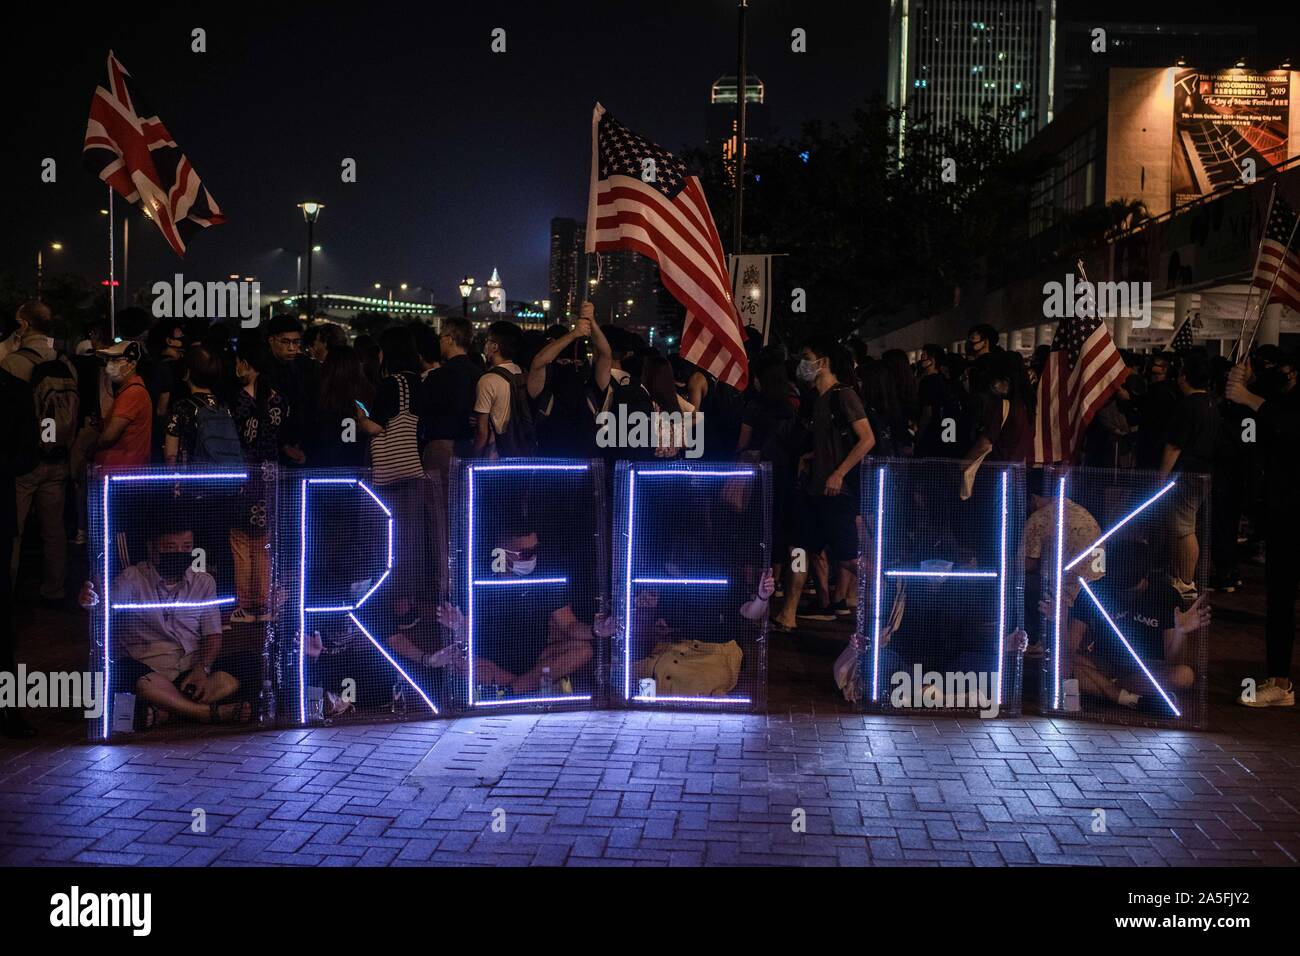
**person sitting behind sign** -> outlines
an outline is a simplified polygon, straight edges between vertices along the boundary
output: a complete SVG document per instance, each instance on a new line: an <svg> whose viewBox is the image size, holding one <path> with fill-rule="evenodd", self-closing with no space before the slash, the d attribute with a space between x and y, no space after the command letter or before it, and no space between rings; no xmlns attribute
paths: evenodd
<svg viewBox="0 0 1300 956"><path fill-rule="evenodd" d="M1179 594L1171 584L1153 583L1148 549L1138 542L1115 542L1111 549L1124 560L1112 559L1104 583L1093 590L1105 613L1086 595L1078 599L1067 621L1067 658L1082 693L1095 695L1128 708L1149 707L1163 713L1168 711L1158 691L1133 655L1138 657L1158 685L1166 691L1190 689L1196 678L1187 637L1210 624L1211 611L1202 594L1186 611L1182 611ZM1117 636L1116 629L1133 649L1131 654Z"/></svg>
<svg viewBox="0 0 1300 956"><path fill-rule="evenodd" d="M478 637L473 665L475 683L507 688L516 696L536 693L547 675L555 686L578 673L593 659L593 636L608 637L609 627L601 628L599 633L576 615L566 584L524 584L502 589L496 600L476 599L476 633ZM537 572L540 561L540 539L531 522L524 521L503 528L494 536L489 577L502 581L525 579ZM456 642L463 645L467 637L466 621L460 609L444 602L437 610L438 622L451 631ZM429 655L428 666L461 666L457 658L445 649L438 655ZM543 619L545 639L539 640L538 625Z"/></svg>
<svg viewBox="0 0 1300 956"><path fill-rule="evenodd" d="M113 666L122 680L144 700L142 725L148 727L176 715L207 723L246 721L252 716L250 703L229 700L241 686L234 676L214 666L221 652L222 632L219 608L214 604L199 606L216 598L216 583L211 574L193 568L194 538L191 523L184 515L164 513L146 545L146 559L124 569L112 582L110 595L115 606L126 604L185 605L119 610L113 616L112 637L123 654L114 654ZM78 601L88 611L101 601L93 581L85 581Z"/></svg>
<svg viewBox="0 0 1300 956"><path fill-rule="evenodd" d="M731 692L738 683L743 662L743 651L735 638L727 639L727 622L722 614L710 615L708 606L717 602L701 601L698 594L688 601L676 595L665 601L658 587L640 589L634 599L632 634L654 638L649 654L634 661L632 677L636 682L653 677L656 696L691 696L722 697ZM736 610L737 617L748 622L762 622L768 613L770 599L776 587L771 568L763 568L756 589ZM669 562L664 566L669 578L683 577L682 569Z"/></svg>

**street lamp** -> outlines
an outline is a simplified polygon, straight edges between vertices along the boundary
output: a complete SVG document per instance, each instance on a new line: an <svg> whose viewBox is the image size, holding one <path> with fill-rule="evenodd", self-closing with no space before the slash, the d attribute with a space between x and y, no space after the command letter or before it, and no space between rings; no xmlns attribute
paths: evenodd
<svg viewBox="0 0 1300 956"><path fill-rule="evenodd" d="M44 246L39 246L37 254L36 296L39 302L42 289L43 281L43 256ZM59 241L54 241L47 244L52 251L60 251L64 248Z"/></svg>
<svg viewBox="0 0 1300 956"><path fill-rule="evenodd" d="M462 311L463 317L468 317L468 300L473 291L475 285L475 281L472 276L464 276L459 284L459 289L462 299Z"/></svg>
<svg viewBox="0 0 1300 956"><path fill-rule="evenodd" d="M306 290L306 312L310 321L312 314L312 260L311 253L319 251L319 247L314 245L313 236L315 222L325 204L314 201L306 201L298 204L307 225L307 246L308 250L307 261Z"/></svg>

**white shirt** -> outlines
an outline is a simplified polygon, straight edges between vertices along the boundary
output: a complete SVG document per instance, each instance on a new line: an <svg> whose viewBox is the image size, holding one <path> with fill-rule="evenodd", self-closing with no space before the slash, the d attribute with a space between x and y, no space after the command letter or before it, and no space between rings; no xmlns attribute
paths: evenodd
<svg viewBox="0 0 1300 956"><path fill-rule="evenodd" d="M475 403L472 410L478 415L489 414L494 433L499 433L505 430L509 422L511 394L511 383L501 376L493 374L489 371L478 378ZM496 367L513 375L519 375L522 370L515 362L508 362Z"/></svg>

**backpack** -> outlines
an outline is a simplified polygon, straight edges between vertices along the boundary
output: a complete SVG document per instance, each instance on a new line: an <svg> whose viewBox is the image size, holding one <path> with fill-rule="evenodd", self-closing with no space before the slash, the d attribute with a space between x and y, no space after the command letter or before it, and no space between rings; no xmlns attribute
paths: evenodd
<svg viewBox="0 0 1300 956"><path fill-rule="evenodd" d="M832 387L829 393L829 407L832 425L832 436L834 453L837 461L842 461L857 443L858 439L851 423L847 421L843 408L842 397L846 390L850 393L854 391L851 386L841 383ZM859 490L862 463L858 462L845 477L843 484L844 492L857 497ZM876 424L870 412L864 409L868 423L874 431ZM877 452L873 446L872 454L886 456L884 451ZM877 442L881 441L878 433ZM889 444L892 450L892 439Z"/></svg>
<svg viewBox="0 0 1300 956"><path fill-rule="evenodd" d="M196 402L196 431L195 442L190 457L190 462L202 462L215 464L244 466L245 460L243 450L233 418L224 407L212 408Z"/></svg>
<svg viewBox="0 0 1300 956"><path fill-rule="evenodd" d="M16 351L29 357L33 364L29 382L32 393L39 435L44 436L46 421L53 421L55 427L53 441L39 441L37 453L39 460L46 462L67 461L80 420L79 397L75 372L64 355L60 352L55 359L42 360L38 352L27 346Z"/></svg>
<svg viewBox="0 0 1300 956"><path fill-rule="evenodd" d="M527 395L523 373L513 374L498 366L489 370L486 374L496 374L510 384L510 411L505 429L497 433L489 411L488 425L493 435L498 458L530 457L536 454L537 444L535 427Z"/></svg>

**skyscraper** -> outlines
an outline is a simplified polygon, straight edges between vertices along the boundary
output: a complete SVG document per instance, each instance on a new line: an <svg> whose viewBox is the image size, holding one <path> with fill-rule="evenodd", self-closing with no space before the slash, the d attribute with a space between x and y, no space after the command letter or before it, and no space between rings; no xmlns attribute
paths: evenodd
<svg viewBox="0 0 1300 956"><path fill-rule="evenodd" d="M985 106L994 109L1022 100L1020 117L1028 122L1015 136L1012 146L1019 146L1052 119L1056 7L1055 0L891 0L887 95L890 106L907 109L910 123L926 118L937 127L945 127L961 117L975 120Z"/></svg>
<svg viewBox="0 0 1300 956"><path fill-rule="evenodd" d="M706 128L706 142L713 148L720 148L725 162L731 163L736 151L736 107L738 96L738 87L736 74L720 76L711 86ZM746 144L761 143L770 134L766 102L766 87L755 74L746 74Z"/></svg>
<svg viewBox="0 0 1300 956"><path fill-rule="evenodd" d="M557 322L576 315L583 293L581 286L584 280L584 264L585 225L572 218L557 217L551 220L549 269L550 313Z"/></svg>

